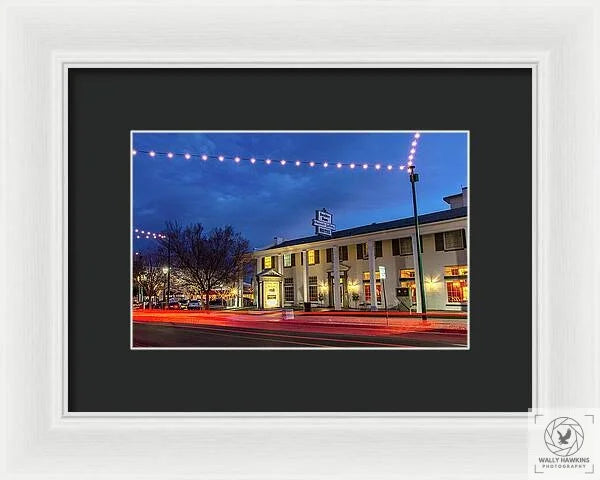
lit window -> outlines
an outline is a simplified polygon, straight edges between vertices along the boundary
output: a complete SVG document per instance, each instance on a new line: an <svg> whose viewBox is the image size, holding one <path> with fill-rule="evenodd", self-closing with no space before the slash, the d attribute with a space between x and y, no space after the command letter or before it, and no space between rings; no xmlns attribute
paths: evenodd
<svg viewBox="0 0 600 480"><path fill-rule="evenodd" d="M368 272L363 272L363 280L368 282L369 280L370 282L370 272L366 271ZM380 279L380 272L376 270L375 275L376 281L379 281Z"/></svg>
<svg viewBox="0 0 600 480"><path fill-rule="evenodd" d="M291 267L292 265L292 254L284 254L283 258L284 266L285 267Z"/></svg>
<svg viewBox="0 0 600 480"><path fill-rule="evenodd" d="M464 243L463 230L456 230L444 232L444 246L445 250L456 250L464 248Z"/></svg>
<svg viewBox="0 0 600 480"><path fill-rule="evenodd" d="M444 273L446 280L448 303L467 303L469 298L468 283L468 266L464 265L455 265L451 266L445 266Z"/></svg>
<svg viewBox="0 0 600 480"><path fill-rule="evenodd" d="M446 282L447 289L448 303L467 303L469 295L468 286L468 282L465 278L464 280L455 280Z"/></svg>
<svg viewBox="0 0 600 480"><path fill-rule="evenodd" d="M468 274L468 267L465 265L457 265L453 266L446 266L444 271L444 275L447 277L452 276L467 276Z"/></svg>
<svg viewBox="0 0 600 480"><path fill-rule="evenodd" d="M413 269L401 269L400 272L400 278L410 278L414 279L415 277L415 270Z"/></svg>
<svg viewBox="0 0 600 480"><path fill-rule="evenodd" d="M264 267L265 269L269 269L272 268L272 258L270 257L265 257L264 260Z"/></svg>
<svg viewBox="0 0 600 480"><path fill-rule="evenodd" d="M370 284L366 283L364 286L364 291L365 301L366 303L370 303L371 299L371 293ZM377 301L379 304L381 301L381 285L376 283L376 287Z"/></svg>
<svg viewBox="0 0 600 480"><path fill-rule="evenodd" d="M414 276L409 280L400 281L400 287L408 288L409 290L410 296L410 300L412 304L415 304L417 299L416 296L416 286Z"/></svg>
<svg viewBox="0 0 600 480"><path fill-rule="evenodd" d="M308 250L307 255L308 263L309 265L313 265L319 263L319 254L317 250Z"/></svg>

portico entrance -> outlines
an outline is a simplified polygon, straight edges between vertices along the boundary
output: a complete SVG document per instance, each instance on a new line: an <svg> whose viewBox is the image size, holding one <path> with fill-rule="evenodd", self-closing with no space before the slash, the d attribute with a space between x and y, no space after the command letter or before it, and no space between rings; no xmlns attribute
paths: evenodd
<svg viewBox="0 0 600 480"><path fill-rule="evenodd" d="M266 269L256 275L258 286L258 309L266 309L281 308L282 304L282 286L283 276L273 269Z"/></svg>

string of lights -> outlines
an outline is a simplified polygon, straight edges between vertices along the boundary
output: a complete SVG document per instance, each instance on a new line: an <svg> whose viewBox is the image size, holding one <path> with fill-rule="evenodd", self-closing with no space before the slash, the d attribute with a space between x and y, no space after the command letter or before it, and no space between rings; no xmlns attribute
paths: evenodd
<svg viewBox="0 0 600 480"><path fill-rule="evenodd" d="M307 166L310 168L316 167L340 169L345 167L353 170L357 169L367 170L371 167L378 171L385 171L404 170L413 165L415 161L418 143L421 136L420 132L415 132L411 141L406 163L398 165L378 163L373 164L356 162L336 162L276 159L257 157L230 156L221 154L217 155L205 153L178 152L134 149L131 152L133 156L144 154L152 158L159 157L163 157L171 160L178 156L188 160L195 158L205 161L212 160L216 160L220 162L231 161L237 164L244 162L252 164L261 163L267 165L294 166L296 167Z"/></svg>
<svg viewBox="0 0 600 480"><path fill-rule="evenodd" d="M163 239L167 238L166 235L165 235L161 233L153 232L143 229L138 228L134 228L133 232L138 240L143 238L148 239Z"/></svg>

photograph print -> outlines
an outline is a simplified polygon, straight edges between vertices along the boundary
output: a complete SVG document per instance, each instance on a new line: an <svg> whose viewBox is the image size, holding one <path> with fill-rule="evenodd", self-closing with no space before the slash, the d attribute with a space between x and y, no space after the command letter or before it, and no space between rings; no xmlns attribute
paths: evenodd
<svg viewBox="0 0 600 480"><path fill-rule="evenodd" d="M469 349L469 131L419 131L131 131L131 349Z"/></svg>

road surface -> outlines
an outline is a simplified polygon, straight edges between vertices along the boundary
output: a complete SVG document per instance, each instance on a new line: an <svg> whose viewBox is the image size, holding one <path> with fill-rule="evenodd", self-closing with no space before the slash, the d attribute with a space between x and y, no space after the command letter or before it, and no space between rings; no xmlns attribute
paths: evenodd
<svg viewBox="0 0 600 480"><path fill-rule="evenodd" d="M461 333L427 330L417 331L410 329L340 326L336 325L307 325L255 323L242 325L220 324L203 324L189 325L158 321L150 322L140 322L133 321L133 348L156 347L195 347L228 348L232 347L253 348L320 348L399 348L431 347L436 348L465 348L467 344L467 333Z"/></svg>

